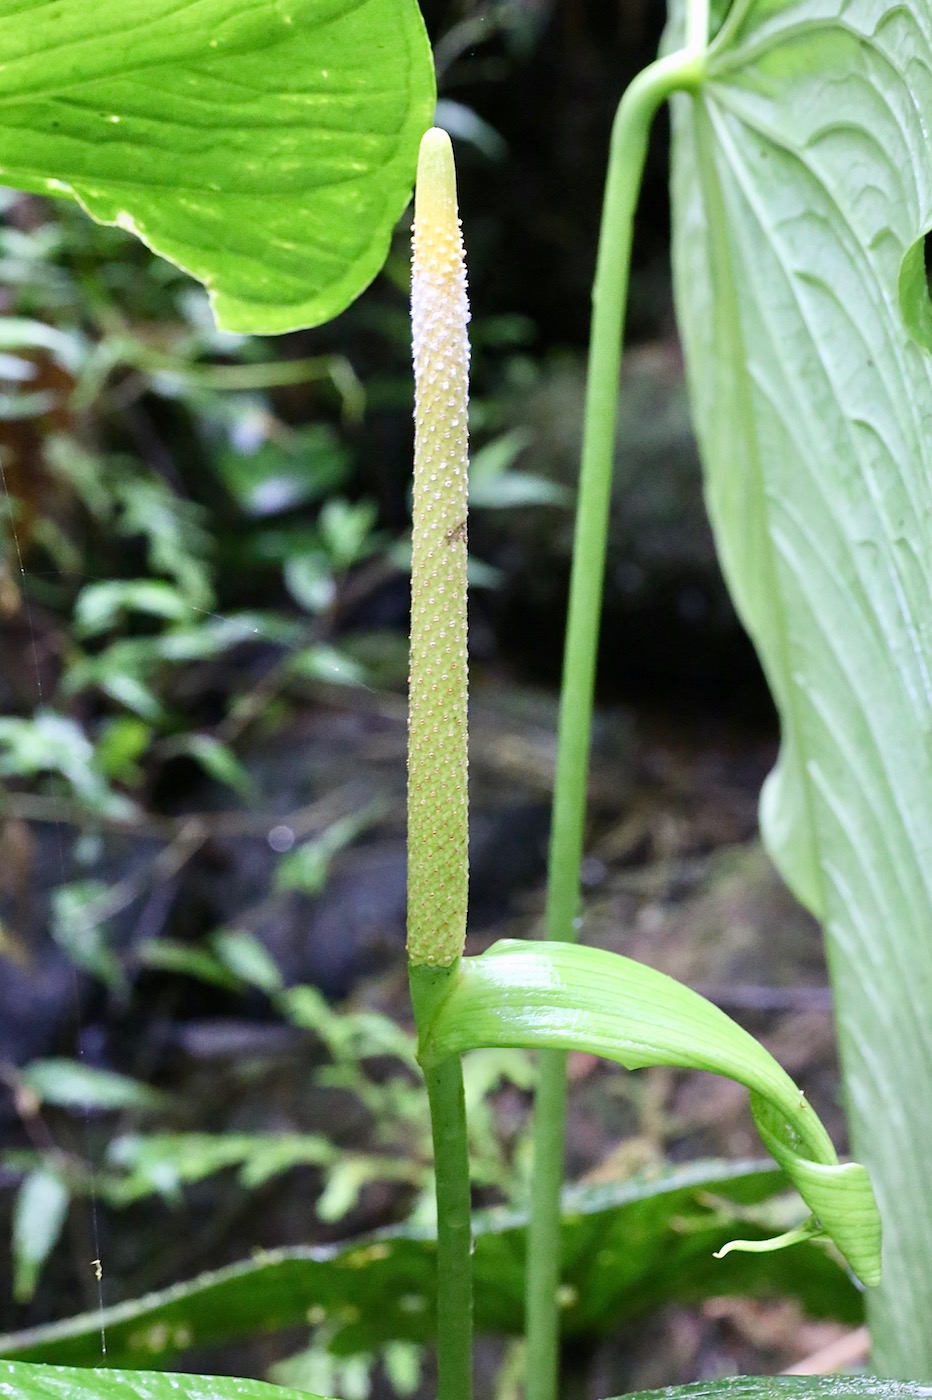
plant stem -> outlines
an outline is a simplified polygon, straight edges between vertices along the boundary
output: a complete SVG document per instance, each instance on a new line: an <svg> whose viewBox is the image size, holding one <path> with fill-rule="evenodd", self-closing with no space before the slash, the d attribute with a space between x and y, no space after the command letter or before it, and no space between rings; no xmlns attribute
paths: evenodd
<svg viewBox="0 0 932 1400"><path fill-rule="evenodd" d="M614 452L621 353L628 288L633 222L653 115L672 90L696 88L703 76L708 0L691 7L687 46L642 70L624 93L613 126L595 276L581 464L559 719L558 752L551 829L545 937L575 942L583 842L594 686ZM566 1093L566 1057L562 1051L541 1052L535 1110L534 1153L526 1292L528 1400L555 1400L558 1373L560 1246L560 1193L563 1179Z"/></svg>
<svg viewBox="0 0 932 1400"><path fill-rule="evenodd" d="M460 1057L454 1057L426 1071L436 1168L436 1195L438 1219L437 1258L437 1336L438 1400L468 1400L472 1393L472 1292L471 1269L471 1206L464 1093Z"/></svg>
<svg viewBox="0 0 932 1400"><path fill-rule="evenodd" d="M472 1309L471 1202L467 1129L461 1059L457 1055L424 1069L430 1109L435 1163L438 1229L436 1314L437 1332L437 1400L472 1400ZM409 967L411 994L419 1033L427 1033L434 1007L458 972L458 963L451 968L435 969L425 965Z"/></svg>
<svg viewBox="0 0 932 1400"><path fill-rule="evenodd" d="M686 28L684 53L702 56L708 43L710 16L710 0L690 0L685 17Z"/></svg>

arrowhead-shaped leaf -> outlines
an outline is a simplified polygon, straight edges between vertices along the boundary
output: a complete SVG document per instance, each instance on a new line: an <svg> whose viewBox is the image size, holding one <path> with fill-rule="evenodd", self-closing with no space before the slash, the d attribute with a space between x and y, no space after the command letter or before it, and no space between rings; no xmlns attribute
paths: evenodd
<svg viewBox="0 0 932 1400"><path fill-rule="evenodd" d="M72 194L98 221L122 225L207 285L218 322L228 330L273 333L319 323L337 314L372 280L384 260L392 228L411 195L419 138L431 120L435 95L432 60L416 0L99 0L0 1L0 180L32 191Z"/></svg>
<svg viewBox="0 0 932 1400"><path fill-rule="evenodd" d="M927 0L736 0L710 52L706 82L696 97L676 99L674 196L677 299L713 524L729 586L763 661L779 708L784 739L779 765L764 791L763 823L770 848L793 890L825 920L856 1150L872 1171L885 1225L885 1281L874 1309L878 1364L903 1376L932 1374L932 1195L929 1191L928 1144L932 1136L932 390L932 313L923 261L924 238L932 223L932 13Z"/></svg>

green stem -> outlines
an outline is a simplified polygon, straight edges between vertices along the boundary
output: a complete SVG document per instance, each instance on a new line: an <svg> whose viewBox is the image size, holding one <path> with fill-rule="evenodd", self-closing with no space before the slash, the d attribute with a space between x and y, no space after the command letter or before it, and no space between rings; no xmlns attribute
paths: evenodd
<svg viewBox="0 0 932 1400"><path fill-rule="evenodd" d="M686 16L685 53L700 56L704 54L708 43L710 16L710 0L689 0Z"/></svg>
<svg viewBox="0 0 932 1400"><path fill-rule="evenodd" d="M634 216L654 113L674 89L695 89L703 77L707 19L706 0L691 8L687 47L652 64L635 78L621 99L613 127L595 277L581 465L560 706L558 750L550 844L545 936L549 939L576 941L594 686L614 453L619 378ZM535 1112L534 1153L526 1292L528 1400L554 1400L557 1386L558 1292L560 1273L560 1194L563 1178L566 1092L565 1053L541 1052Z"/></svg>
<svg viewBox="0 0 932 1400"><path fill-rule="evenodd" d="M467 1128L461 1060L457 1055L424 1069L430 1111L435 1164L437 1215L438 1219L436 1315L437 1333L437 1400L472 1400L472 1322L471 1203ZM426 1035L435 1006L458 973L458 962L449 968L438 969L425 966L408 966L411 994L419 1035Z"/></svg>

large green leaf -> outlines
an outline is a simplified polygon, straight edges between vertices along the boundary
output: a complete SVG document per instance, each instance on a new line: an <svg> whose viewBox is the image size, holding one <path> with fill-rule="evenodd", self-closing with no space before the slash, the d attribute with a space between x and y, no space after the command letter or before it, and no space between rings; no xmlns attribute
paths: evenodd
<svg viewBox="0 0 932 1400"><path fill-rule="evenodd" d="M894 1382L870 1376L779 1376L727 1378L656 1390L631 1393L623 1400L927 1400L931 1392L929 1386Z"/></svg>
<svg viewBox="0 0 932 1400"><path fill-rule="evenodd" d="M13 1362L0 1362L0 1395L13 1400L308 1400L308 1393L257 1381L230 1378L131 1371L54 1367ZM882 1381L871 1377L832 1377L752 1377L732 1378L633 1394L623 1400L929 1400L930 1387Z"/></svg>
<svg viewBox="0 0 932 1400"><path fill-rule="evenodd" d="M737 0L709 55L707 78L698 95L675 102L674 190L677 299L713 524L729 586L765 666L781 714L781 762L765 788L762 815L768 845L792 888L825 921L855 1150L872 1172L884 1222L884 1283L871 1303L878 1365L904 1377L932 1375L932 1209L928 1145L932 1138L932 369L928 352L932 314L923 266L923 238L932 223L932 11L927 0Z"/></svg>
<svg viewBox="0 0 932 1400"><path fill-rule="evenodd" d="M411 195L419 137L431 122L434 100L433 67L417 0L93 0L0 0L0 179L23 189L74 195L95 219L129 228L152 248L206 283L219 324L234 331L278 332L319 323L337 314L371 281L384 260L393 226Z"/></svg>
<svg viewBox="0 0 932 1400"><path fill-rule="evenodd" d="M420 1036L420 1056L426 1065L482 1046L512 1046L582 1050L612 1059L631 1069L653 1065L669 1065L717 1072L742 1083L751 1091L751 1107L760 1136L814 1213L813 1232L829 1234L864 1283L877 1284L880 1268L880 1223L867 1171L857 1163L840 1164L827 1133L800 1090L764 1048L715 1005L663 973L605 950L562 943L530 944L504 939L481 956L464 959Z"/></svg>
<svg viewBox="0 0 932 1400"><path fill-rule="evenodd" d="M698 1163L652 1180L570 1190L565 1194L562 1233L566 1331L577 1336L598 1334L675 1299L696 1299L724 1291L795 1296L810 1314L857 1321L862 1299L846 1275L820 1250L715 1259L714 1254L738 1229L758 1239L800 1217L802 1206L779 1195L785 1182L780 1172L754 1164ZM102 1325L111 1364L160 1366L187 1349L305 1323L310 1315L328 1323L334 1348L351 1353L397 1339L428 1343L433 1337L435 1238L427 1232L402 1227L339 1247L276 1250L136 1300L0 1339L0 1354L38 1360L92 1365L99 1358ZM482 1331L518 1334L523 1324L526 1217L494 1210L475 1217L476 1322Z"/></svg>
<svg viewBox="0 0 932 1400"><path fill-rule="evenodd" d="M253 1380L135 1371L55 1367L16 1362L0 1362L0 1395L13 1400L308 1400L308 1393ZM632 1394L623 1400L927 1400L932 1392L928 1386L904 1384L863 1377L751 1377L731 1378Z"/></svg>
<svg viewBox="0 0 932 1400"><path fill-rule="evenodd" d="M0 1396L13 1400L309 1400L308 1394L262 1382L224 1377L177 1375L139 1371L101 1370L59 1367L0 1361Z"/></svg>

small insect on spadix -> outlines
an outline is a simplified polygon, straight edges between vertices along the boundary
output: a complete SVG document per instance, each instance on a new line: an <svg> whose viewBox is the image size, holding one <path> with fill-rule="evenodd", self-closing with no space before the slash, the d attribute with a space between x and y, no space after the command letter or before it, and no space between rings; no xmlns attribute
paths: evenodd
<svg viewBox="0 0 932 1400"><path fill-rule="evenodd" d="M445 132L432 128L421 142L415 201L412 286L412 328L415 383L415 448L412 539L412 582L408 770L408 958L414 964L448 966L462 954L465 938L468 873L467 822L467 740L466 521L467 499L468 309L464 255L458 214L452 145Z"/></svg>

